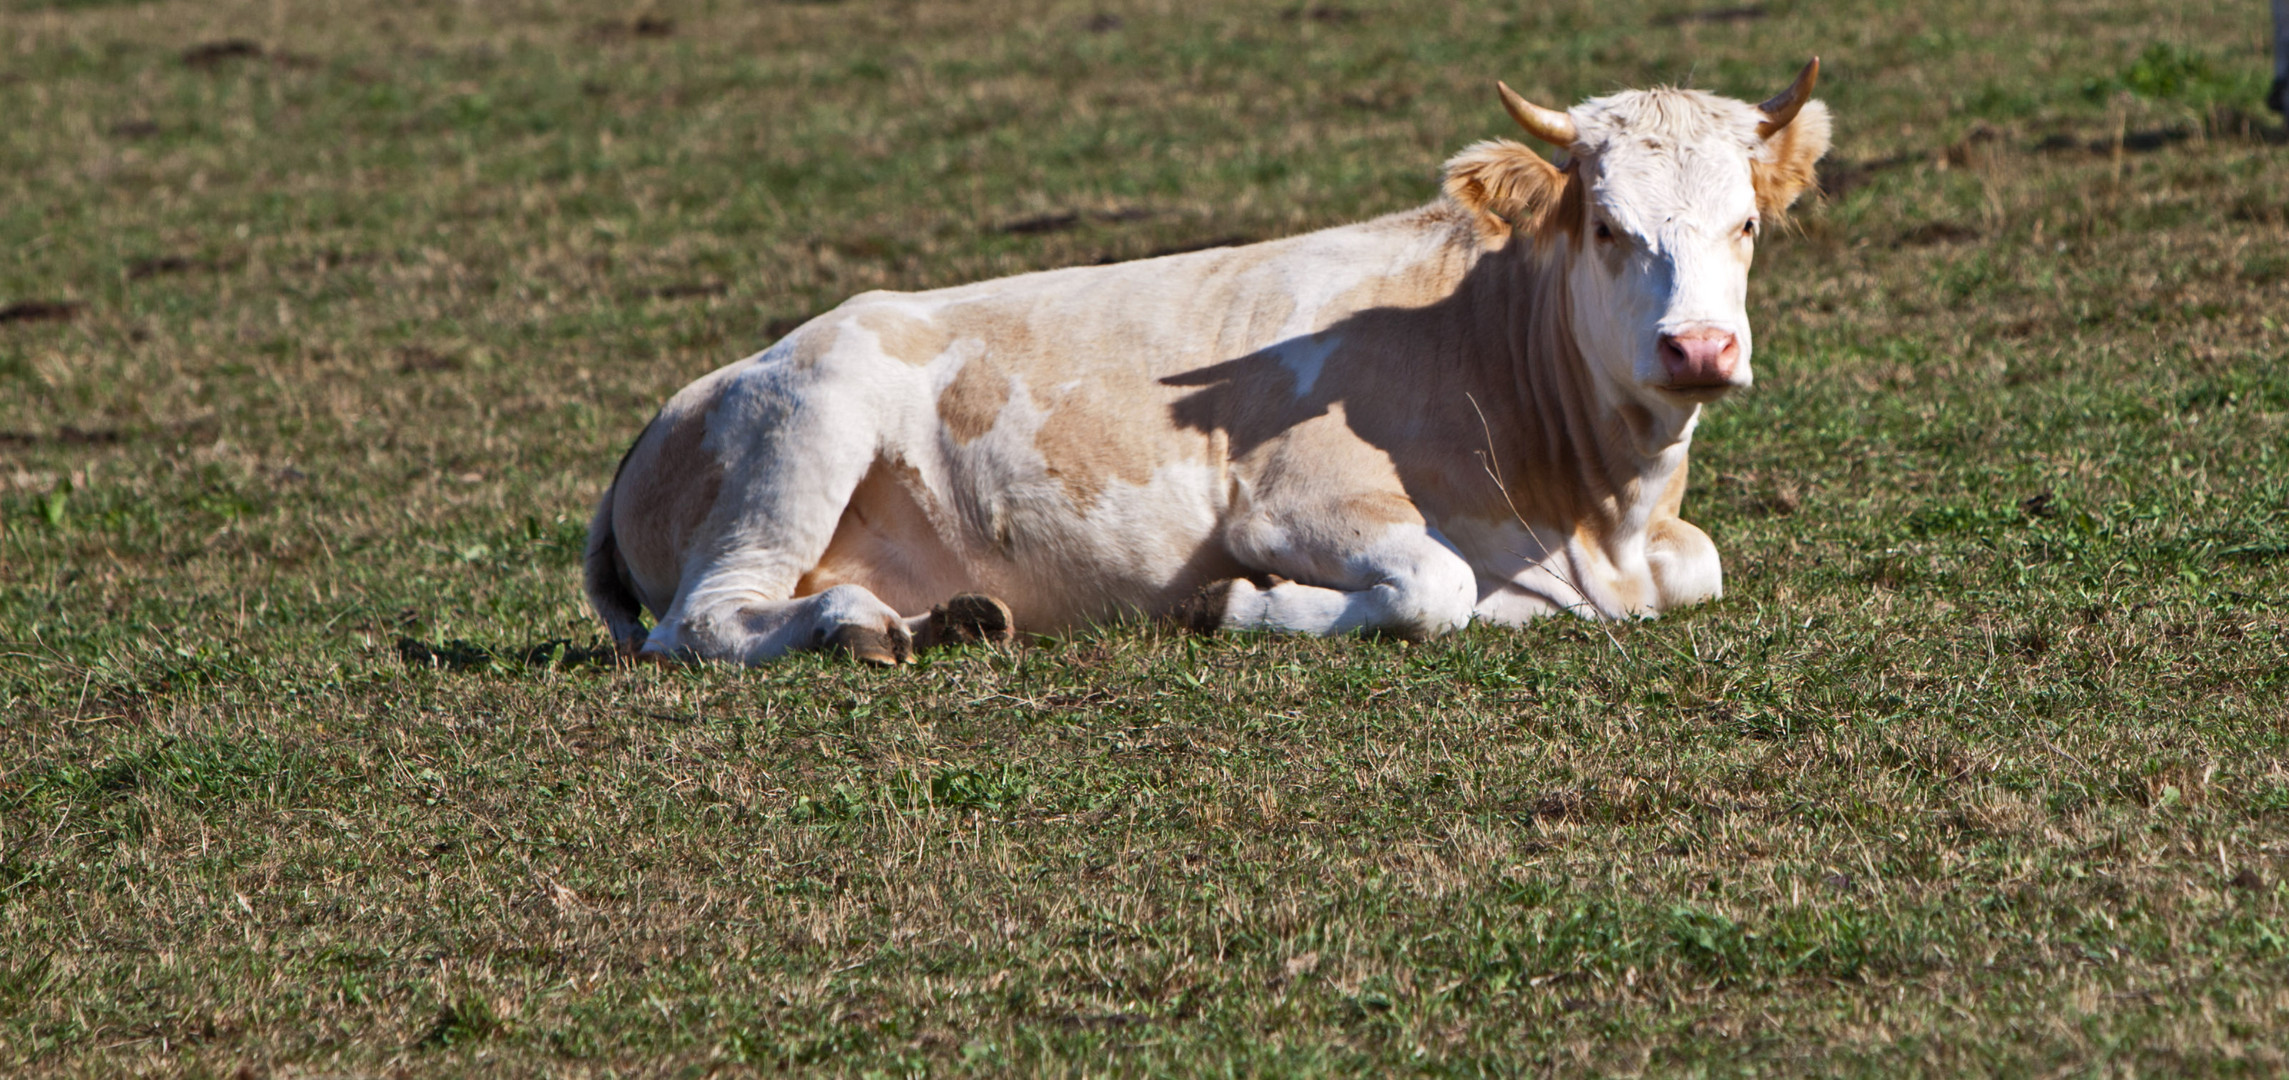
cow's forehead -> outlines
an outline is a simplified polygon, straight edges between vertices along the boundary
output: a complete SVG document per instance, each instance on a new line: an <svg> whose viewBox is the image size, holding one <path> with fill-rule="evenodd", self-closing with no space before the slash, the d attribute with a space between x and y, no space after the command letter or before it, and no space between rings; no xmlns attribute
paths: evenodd
<svg viewBox="0 0 2289 1080"><path fill-rule="evenodd" d="M1749 159L1763 145L1755 130L1763 116L1753 105L1696 90L1656 89L1625 92L1584 102L1569 111L1579 131L1576 143L1591 165L1592 194L1600 205L1629 225L1650 225L1678 217L1731 216L1754 208Z"/></svg>

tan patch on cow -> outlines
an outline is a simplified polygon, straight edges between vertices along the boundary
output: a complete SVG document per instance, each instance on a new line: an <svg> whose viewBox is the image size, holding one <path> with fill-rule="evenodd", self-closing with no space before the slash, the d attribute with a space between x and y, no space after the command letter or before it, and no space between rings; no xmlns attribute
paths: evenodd
<svg viewBox="0 0 2289 1080"><path fill-rule="evenodd" d="M1675 519L1680 515L1683 500L1688 487L1689 461L1681 461L1671 477L1656 503L1656 520Z"/></svg>
<svg viewBox="0 0 2289 1080"><path fill-rule="evenodd" d="M1112 481L1138 486L1149 483L1161 458L1160 445L1174 434L1151 413L1104 400L1101 394L1075 391L1054 404L1035 437L1035 445L1045 461L1048 474L1057 479L1075 505L1086 510Z"/></svg>
<svg viewBox="0 0 2289 1080"><path fill-rule="evenodd" d="M1565 182L1562 172L1525 145L1510 140L1498 139L1475 143L1445 163L1444 189L1448 196L1472 212L1482 242L1500 242L1517 229L1535 230L1556 201Z"/></svg>
<svg viewBox="0 0 2289 1080"><path fill-rule="evenodd" d="M1161 403L1169 396L1133 352L1145 329L1091 318L1096 312L1077 312L1069 319L1054 311L1034 313L1033 318L1057 324L1056 348L1042 348L1028 319L1008 316L983 305L956 305L940 315L953 339L990 341L989 352L968 361L939 399L938 414L957 444L966 445L992 429L1021 382L1044 415L1033 441L1048 477L1058 482L1076 507L1086 511L1111 484L1146 485L1160 465L1203 457L1206 445L1196 436L1171 430Z"/></svg>
<svg viewBox="0 0 2289 1080"><path fill-rule="evenodd" d="M1648 528L1648 550L1671 551L1692 555L1702 549L1713 549L1713 545L1704 532L1689 522L1677 517L1669 516L1656 521Z"/></svg>
<svg viewBox="0 0 2289 1080"><path fill-rule="evenodd" d="M953 380L940 395L937 402L937 413L948 434L960 445L966 445L992 430L1012 394L1012 379L986 356L977 356L964 363Z"/></svg>
<svg viewBox="0 0 2289 1080"><path fill-rule="evenodd" d="M1785 221L1788 209L1806 188L1815 183L1817 162L1829 149L1831 137L1831 117L1823 102L1815 101L1806 104L1790 124L1766 140L1763 150L1751 159L1751 173L1759 210L1769 226Z"/></svg>
<svg viewBox="0 0 2289 1080"><path fill-rule="evenodd" d="M1539 242L1550 246L1562 238L1578 244L1581 239L1587 219L1587 184L1581 177L1578 163L1570 163L1563 171L1565 181L1549 211L1544 214L1534 230Z"/></svg>
<svg viewBox="0 0 2289 1080"><path fill-rule="evenodd" d="M1355 530L1364 533L1369 526L1380 528L1402 525L1424 525L1425 521L1422 514L1411 498L1396 490L1371 491L1347 500L1344 506L1344 514Z"/></svg>
<svg viewBox="0 0 2289 1080"><path fill-rule="evenodd" d="M824 358L835 336L821 320L815 320L793 332L771 347L775 363L781 364L791 370L808 370L816 368Z"/></svg>
<svg viewBox="0 0 2289 1080"><path fill-rule="evenodd" d="M913 366L924 366L945 352L952 344L955 337L934 322L895 310L868 310L855 317L857 325L875 334L885 354Z"/></svg>
<svg viewBox="0 0 2289 1080"><path fill-rule="evenodd" d="M829 544L815 566L797 581L793 596L811 595L842 584L861 585L900 613L920 614L968 585L960 564L922 504L928 492L919 471L904 460L879 459L851 495Z"/></svg>

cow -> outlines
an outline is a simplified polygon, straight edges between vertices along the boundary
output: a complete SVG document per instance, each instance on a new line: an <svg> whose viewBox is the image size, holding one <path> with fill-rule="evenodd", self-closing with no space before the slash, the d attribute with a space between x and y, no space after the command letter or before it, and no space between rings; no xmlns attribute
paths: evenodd
<svg viewBox="0 0 2289 1080"><path fill-rule="evenodd" d="M865 292L673 395L630 448L593 516L585 562L587 594L621 651L643 659L760 662L814 648L890 666L938 644L1054 632L1122 618L1174 618L1198 630L1434 637L1479 620L1508 625L1563 611L1594 618L1644 617L1721 594L1720 557L1706 534L1679 516L1700 408L1753 381L1745 289L1755 243L1811 183L1831 133L1813 59L1785 91L1759 105L1673 87L1620 92L1556 111L1496 83L1504 108L1533 138L1564 151L1560 166L1514 140L1480 141L1445 163L1442 195L1420 208L1290 238L1103 266L1057 269L924 292Z"/></svg>

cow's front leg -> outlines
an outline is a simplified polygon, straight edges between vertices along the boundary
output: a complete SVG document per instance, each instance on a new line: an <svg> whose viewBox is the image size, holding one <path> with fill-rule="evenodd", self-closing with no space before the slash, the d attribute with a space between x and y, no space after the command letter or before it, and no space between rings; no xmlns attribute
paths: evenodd
<svg viewBox="0 0 2289 1080"><path fill-rule="evenodd" d="M1266 515L1238 522L1226 532L1228 549L1243 564L1273 576L1265 586L1244 578L1214 582L1188 602L1181 616L1195 630L1264 631L1327 636L1355 632L1379 632L1416 640L1456 631L1468 623L1477 594L1474 572L1443 536L1419 523L1347 523L1339 519L1312 527Z"/></svg>
<svg viewBox="0 0 2289 1080"><path fill-rule="evenodd" d="M1658 611L1664 611L1717 598L1722 595L1722 573L1720 560L1714 544L1702 530L1678 517L1656 520L1647 531L1646 561L1656 587Z"/></svg>

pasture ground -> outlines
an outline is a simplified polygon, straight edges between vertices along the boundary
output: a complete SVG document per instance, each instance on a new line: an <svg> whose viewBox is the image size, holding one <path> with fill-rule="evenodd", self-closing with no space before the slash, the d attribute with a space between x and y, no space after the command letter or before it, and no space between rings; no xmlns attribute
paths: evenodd
<svg viewBox="0 0 2289 1080"><path fill-rule="evenodd" d="M1632 0L680 2L72 2L0 2L0 1071L11 1075L1398 1074L2256 1075L2289 1069L2289 329L2289 148L2266 113L2263 4ZM1839 126L1825 200L1763 246L1753 291L1759 385L1707 417L1687 509L1726 553L1726 599L1652 624L1482 629L1433 643L1188 638L1143 626L943 655L890 674L805 658L766 670L622 670L601 657L575 567L586 516L618 453L670 391L846 296L1295 232L1424 202L1445 155L1509 127L1489 88L1499 76L1546 104L1663 80L1761 98L1818 52Z"/></svg>

